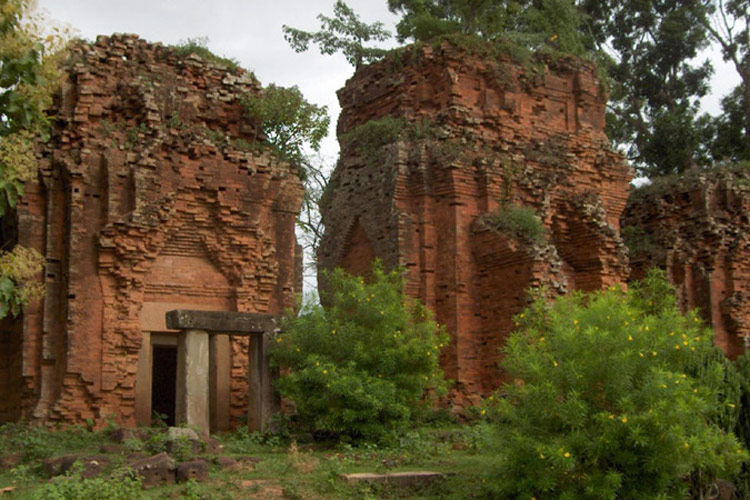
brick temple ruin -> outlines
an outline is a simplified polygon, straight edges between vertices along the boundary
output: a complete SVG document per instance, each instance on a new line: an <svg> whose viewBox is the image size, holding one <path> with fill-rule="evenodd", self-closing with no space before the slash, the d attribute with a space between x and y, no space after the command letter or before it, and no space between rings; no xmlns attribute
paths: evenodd
<svg viewBox="0 0 750 500"><path fill-rule="evenodd" d="M738 356L749 346L750 339L750 173L745 166L731 168L718 167L711 170L686 174L677 178L661 180L651 185L634 190L622 219L623 233L629 242L632 279L640 279L649 267L662 267L676 289L678 302L683 311L698 308L701 316L714 330L715 343L731 358Z"/></svg>
<svg viewBox="0 0 750 500"><path fill-rule="evenodd" d="M258 428L271 412L269 375L263 354L275 317L292 305L301 288L301 254L293 232L303 193L297 172L258 143L258 126L243 113L243 97L259 93L261 85L249 74L125 34L76 45L56 106L52 140L40 149L40 184L28 186L14 217L3 220L2 243L15 241L40 251L46 257L44 301L28 306L20 319L3 321L0 339L0 422L22 418L42 422L116 421L123 425L150 424L153 412L198 415L182 420L220 431L247 420ZM341 267L366 276L374 258L407 269L406 293L423 300L453 337L441 360L446 375L457 382L450 401L457 407L472 405L502 382L498 350L514 327L512 318L528 304L527 289L543 286L553 294L595 290L641 277L648 266L664 267L677 290L682 308L698 307L716 330L716 341L731 357L741 353L749 335L750 268L747 263L750 175L740 170L698 175L632 192L630 168L611 150L604 132L605 94L592 64L568 57L519 63L504 54L477 54L445 41L441 46L409 46L357 71L338 94L343 109L337 127L342 152L321 209L327 230L318 252L321 268ZM545 231L540 235L508 231L498 215L520 207L532 209ZM621 216L631 248L630 260L620 235Z"/></svg>
<svg viewBox="0 0 750 500"><path fill-rule="evenodd" d="M544 286L559 294L574 290L592 291L628 280L627 252L619 236L619 220L626 204L632 172L620 156L610 151L604 129L606 95L592 65L569 57L547 62L534 70L512 62L508 56L476 56L445 41L440 47L423 46L404 50L359 70L339 93L342 110L338 124L341 154L322 215L327 231L320 245L319 260L323 268L341 266L357 274L366 274L373 258L380 258L388 266L404 266L407 271L406 291L424 302L453 337L441 360L446 376L456 382L453 405L473 404L496 388L502 379L497 365L500 347L513 327L512 317L526 306L528 287ZM499 230L492 220L498 211L519 205L533 208L546 229L541 242ZM394 140L381 140L389 130Z"/></svg>
<svg viewBox="0 0 750 500"><path fill-rule="evenodd" d="M293 231L304 191L296 171L255 141L257 125L244 114L243 98L259 93L261 86L252 74L144 41L132 35L117 35L75 45L56 106L52 138L40 151L40 183L28 186L13 221L5 220L3 236L40 251L46 258L44 300L27 308L20 320L3 322L0 338L0 422L24 418L37 421L81 422L89 418L100 424L111 418L123 425L150 424L153 410L173 418L179 351L178 335L165 324L165 312L176 309L223 311L278 315L295 304L295 295L301 291L301 253ZM213 431L245 422L248 402L248 336L213 335L205 353L210 359L210 426Z"/></svg>

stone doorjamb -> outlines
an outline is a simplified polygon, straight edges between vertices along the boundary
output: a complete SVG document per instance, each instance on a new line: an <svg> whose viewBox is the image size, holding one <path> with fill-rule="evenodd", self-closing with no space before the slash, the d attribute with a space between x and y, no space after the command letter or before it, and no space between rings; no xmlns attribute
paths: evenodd
<svg viewBox="0 0 750 500"><path fill-rule="evenodd" d="M272 415L278 410L278 402L272 387L265 345L269 338L278 329L278 318L272 315L217 311L187 310L171 310L166 313L166 322L169 329L179 330L176 399L176 424L197 428L205 434L209 433L210 369L210 336L226 335L249 336L248 369L248 426L251 431L265 431Z"/></svg>

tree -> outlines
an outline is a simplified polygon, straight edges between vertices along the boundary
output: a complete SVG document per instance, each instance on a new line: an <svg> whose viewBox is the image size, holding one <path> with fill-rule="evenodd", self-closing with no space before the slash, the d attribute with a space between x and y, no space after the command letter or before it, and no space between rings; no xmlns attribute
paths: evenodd
<svg viewBox="0 0 750 500"><path fill-rule="evenodd" d="M708 80L713 70L708 60L696 65L691 63L710 42L704 23L711 10L703 0L582 0L580 7L587 19L586 30L595 46L610 57L606 69L610 78L611 92L607 121L607 133L615 145L626 149L629 158L641 174L651 176L680 172L707 162L705 139L709 122L699 114L699 100L708 93Z"/></svg>
<svg viewBox="0 0 750 500"><path fill-rule="evenodd" d="M438 36L454 33L477 36L488 41L509 39L534 50L544 46L575 54L583 54L587 49L580 28L582 20L573 0L515 0L498 2L494 0L388 0L389 10L402 14L402 20L397 24L398 37L401 42L408 40L426 41Z"/></svg>
<svg viewBox="0 0 750 500"><path fill-rule="evenodd" d="M56 55L49 54L64 45L65 37L56 27L53 34L42 39L40 26L28 18L31 0L0 0L0 218L14 208L23 191L23 183L33 181L37 174L36 160L33 151L33 140L46 135L48 120L45 111L51 103L51 97L59 76L58 63L63 51L58 51ZM43 259L36 251L16 246L9 252L7 247L0 249L0 319L9 314L17 315L28 301L41 293L41 287L33 285L29 280L41 270Z"/></svg>
<svg viewBox="0 0 750 500"><path fill-rule="evenodd" d="M686 498L687 479L696 469L710 477L734 472L748 455L732 433L724 432L716 423L720 411L737 409L738 401L722 395L725 372L722 358L711 344L712 332L703 326L695 312L683 317L678 311L673 291L660 272L652 272L643 283L636 284L626 293L616 288L586 296L577 293L557 300L551 305L542 297L516 318L521 328L507 340L503 365L512 381L501 388L497 412L498 443L502 459L489 483L500 499L595 499Z"/></svg>
<svg viewBox="0 0 750 500"><path fill-rule="evenodd" d="M334 18L328 17L321 14L318 18L321 23L321 30L317 32L307 32L284 25L282 29L286 40L298 53L308 50L311 42L319 45L321 53L328 55L338 52L342 52L348 62L358 68L361 64L371 62L378 59L384 55L386 51L382 49L370 47L364 47L366 43L373 41L384 41L390 38L391 34L384 26L382 22L377 22L370 24L365 24L343 0L337 0L334 6Z"/></svg>
<svg viewBox="0 0 750 500"><path fill-rule="evenodd" d="M323 297L326 307L316 304L308 304L299 316L289 317L271 352L272 360L284 369L277 385L282 395L295 403L300 422L311 431L328 434L341 439L357 441L380 441L405 428L419 407L429 403L425 391L441 389L444 384L438 362L441 348L447 341L447 337L419 302L403 295L404 278L399 271L386 272L376 261L368 281L337 268L327 278L327 288Z"/></svg>
<svg viewBox="0 0 750 500"><path fill-rule="evenodd" d="M722 100L722 114L716 120L716 133L712 150L714 157L719 160L750 160L750 0L717 0L711 17L704 20L704 26L712 38L721 48L724 59L731 62L741 79L741 84Z"/></svg>
<svg viewBox="0 0 750 500"><path fill-rule="evenodd" d="M256 130L256 141L263 134L267 143L277 155L299 168L303 179L305 176L306 155L305 150L307 146L317 152L320 148L320 142L327 134L330 121L326 106L318 106L307 102L297 86L283 87L270 84L257 96L249 96L245 102L249 115L261 124Z"/></svg>

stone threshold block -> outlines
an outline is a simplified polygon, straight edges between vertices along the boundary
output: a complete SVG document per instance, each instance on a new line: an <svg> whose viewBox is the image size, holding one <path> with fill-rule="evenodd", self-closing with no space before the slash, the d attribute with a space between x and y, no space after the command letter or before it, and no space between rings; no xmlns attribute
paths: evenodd
<svg viewBox="0 0 750 500"><path fill-rule="evenodd" d="M346 480L351 485L355 485L361 483L375 483L392 485L400 489L423 487L445 479L446 475L442 473L430 471L410 471L408 472L398 472L382 474L372 473L360 473L342 474L342 478Z"/></svg>

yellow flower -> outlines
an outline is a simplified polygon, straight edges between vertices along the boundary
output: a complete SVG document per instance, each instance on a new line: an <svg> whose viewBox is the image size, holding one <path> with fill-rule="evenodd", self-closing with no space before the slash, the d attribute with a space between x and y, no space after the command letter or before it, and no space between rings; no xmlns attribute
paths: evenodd
<svg viewBox="0 0 750 500"><path fill-rule="evenodd" d="M316 361L315 366L318 367L320 366L320 363Z"/></svg>
<svg viewBox="0 0 750 500"><path fill-rule="evenodd" d="M645 355L641 352L639 352L639 356L643 358L644 356Z"/></svg>
<svg viewBox="0 0 750 500"><path fill-rule="evenodd" d="M675 334L675 332L674 331L670 331L669 334L669 336L674 336Z"/></svg>
<svg viewBox="0 0 750 500"><path fill-rule="evenodd" d="M609 419L614 419L615 417L613 414L609 414Z"/></svg>
<svg viewBox="0 0 750 500"><path fill-rule="evenodd" d="M679 344L677 344L674 346L676 350L679 350L681 348Z"/></svg>
<svg viewBox="0 0 750 500"><path fill-rule="evenodd" d="M574 319L573 324L576 325L578 324L578 320L576 319Z"/></svg>
<svg viewBox="0 0 750 500"><path fill-rule="evenodd" d="M652 351L652 356L655 356L653 357L657 356L657 352L656 351Z"/></svg>
<svg viewBox="0 0 750 500"><path fill-rule="evenodd" d="M558 363L554 360L553 359L553 364L556 368L558 365Z"/></svg>
<svg viewBox="0 0 750 500"><path fill-rule="evenodd" d="M628 341L633 341L633 338L630 334L628 337Z"/></svg>
<svg viewBox="0 0 750 500"><path fill-rule="evenodd" d="M731 403L730 403L727 405L731 408L735 408L735 404Z"/></svg>
<svg viewBox="0 0 750 500"><path fill-rule="evenodd" d="M544 337L540 337L539 340L540 343L544 343L545 342L545 338Z"/></svg>
<svg viewBox="0 0 750 500"><path fill-rule="evenodd" d="M322 372L325 376L328 372L325 368Z"/></svg>
<svg viewBox="0 0 750 500"><path fill-rule="evenodd" d="M685 442L684 445L684 446L686 449L689 448L689 443Z"/></svg>
<svg viewBox="0 0 750 500"><path fill-rule="evenodd" d="M621 420L623 423L627 423L628 420L626 416L623 416L621 419Z"/></svg>
<svg viewBox="0 0 750 500"><path fill-rule="evenodd" d="M480 412L481 415L485 415L486 414L486 410L484 409L483 408Z"/></svg>
<svg viewBox="0 0 750 500"><path fill-rule="evenodd" d="M569 452L565 452L564 455L565 458L569 458L570 457L570 453Z"/></svg>
<svg viewBox="0 0 750 500"><path fill-rule="evenodd" d="M277 343L281 343L282 342L282 338L280 337L279 336L276 340Z"/></svg>
<svg viewBox="0 0 750 500"><path fill-rule="evenodd" d="M649 331L649 326L645 326L645 331Z"/></svg>
<svg viewBox="0 0 750 500"><path fill-rule="evenodd" d="M687 341L683 341L683 345L687 346L688 344L688 342Z"/></svg>

